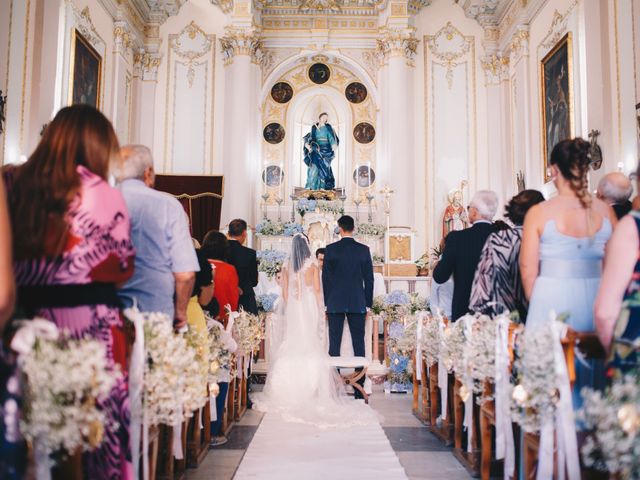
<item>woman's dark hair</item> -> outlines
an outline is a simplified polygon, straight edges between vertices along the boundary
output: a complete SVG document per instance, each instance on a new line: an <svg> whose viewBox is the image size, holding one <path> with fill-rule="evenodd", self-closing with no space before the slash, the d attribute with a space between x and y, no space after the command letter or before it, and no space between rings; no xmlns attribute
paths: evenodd
<svg viewBox="0 0 640 480"><path fill-rule="evenodd" d="M513 197L505 207L505 215L514 225L519 226L523 224L527 211L533 206L544 201L544 197L541 192L531 189L524 190Z"/></svg>
<svg viewBox="0 0 640 480"><path fill-rule="evenodd" d="M202 251L206 258L216 260L227 261L229 256L229 246L227 237L222 233L215 230L210 230L205 236L203 242Z"/></svg>
<svg viewBox="0 0 640 480"><path fill-rule="evenodd" d="M564 178L570 182L570 188L574 191L584 209L591 205L592 199L588 187L588 173L590 165L590 143L578 137L574 139L569 139L561 141L553 148L550 159L550 165L556 165Z"/></svg>
<svg viewBox="0 0 640 480"><path fill-rule="evenodd" d="M17 260L42 256L55 257L61 254L67 241L69 226L66 216L70 204L80 189L81 184L77 166L83 166L106 181L111 163L120 159L118 140L110 122L99 110L87 105L76 105L61 109L44 131L39 144L27 162L15 168L9 197L13 239L20 239L14 243L14 256Z"/></svg>
<svg viewBox="0 0 640 480"><path fill-rule="evenodd" d="M196 252L200 269L200 271L195 273L195 281L192 295L199 295L202 288L207 287L211 285L213 281L213 274L211 265L208 260L207 257L202 249L196 249Z"/></svg>
<svg viewBox="0 0 640 480"><path fill-rule="evenodd" d="M299 234L294 236L292 243L292 252L297 252L297 254L292 255L292 266L295 273L299 272L303 267L306 261L311 255L311 251L309 245L308 238L303 234Z"/></svg>
<svg viewBox="0 0 640 480"><path fill-rule="evenodd" d="M493 226L495 230L496 231L500 231L509 230L511 227L505 222L501 220L497 220L493 222Z"/></svg>

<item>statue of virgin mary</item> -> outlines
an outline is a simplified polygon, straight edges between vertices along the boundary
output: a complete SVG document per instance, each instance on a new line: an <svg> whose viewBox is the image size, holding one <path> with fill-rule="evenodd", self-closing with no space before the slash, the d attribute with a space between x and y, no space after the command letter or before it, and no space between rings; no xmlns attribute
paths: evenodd
<svg viewBox="0 0 640 480"><path fill-rule="evenodd" d="M335 156L335 152L339 144L339 139L333 128L328 122L328 113L321 113L318 118L318 122L312 125L311 132L304 136L304 163L308 166L307 179L305 188L309 190L335 190L335 180L331 166L331 163Z"/></svg>

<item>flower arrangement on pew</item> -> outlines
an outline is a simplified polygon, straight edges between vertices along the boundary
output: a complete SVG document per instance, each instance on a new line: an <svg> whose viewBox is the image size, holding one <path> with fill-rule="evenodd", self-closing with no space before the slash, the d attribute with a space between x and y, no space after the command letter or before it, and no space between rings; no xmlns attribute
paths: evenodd
<svg viewBox="0 0 640 480"><path fill-rule="evenodd" d="M206 403L207 395L206 387L208 382L210 363L210 353L208 341L208 337L201 332L190 327L188 331L185 335L187 345L194 354L195 360L186 374L186 386L185 384L187 402L184 407L186 411L194 411L200 408Z"/></svg>
<svg viewBox="0 0 640 480"><path fill-rule="evenodd" d="M220 322L209 318L207 323L209 340L209 384L214 385L220 382L224 372L224 377L231 377L235 376L235 362L233 362L233 354L223 337L224 327ZM211 389L211 391L217 390L217 386Z"/></svg>
<svg viewBox="0 0 640 480"><path fill-rule="evenodd" d="M410 315L389 324L388 335L388 345L389 373L385 385L385 390L396 392L404 392L411 391L412 387L412 379L413 369L411 359L412 353L416 346L416 334L417 322L415 316Z"/></svg>
<svg viewBox="0 0 640 480"><path fill-rule="evenodd" d="M382 315L388 324L396 319L408 314L412 315L420 311L427 311L429 308L429 302L423 297L416 293L410 294L400 290L396 290L388 294L375 297L373 303L372 310L375 315Z"/></svg>
<svg viewBox="0 0 640 480"><path fill-rule="evenodd" d="M525 432L534 433L539 431L544 421L553 417L556 409L557 393L557 380L555 371L554 352L553 342L554 338L551 328L541 328L530 330L525 330L516 343L516 357L514 368L517 373L517 384L513 387L511 409L513 421L517 422Z"/></svg>
<svg viewBox="0 0 640 480"><path fill-rule="evenodd" d="M207 377L203 376L204 371L198 363L197 352L189 346L185 337L174 333L171 319L167 315L160 313L142 313L130 308L124 313L129 318L140 314L144 320L145 353L144 386L144 405L150 425L166 424L175 425L192 416L194 411L206 403L206 395L203 387L207 382Z"/></svg>
<svg viewBox="0 0 640 480"><path fill-rule="evenodd" d="M429 313L426 317L423 325L421 339L420 337L422 355L428 368L434 365L438 361L440 354L441 343L441 338L439 323L439 319Z"/></svg>
<svg viewBox="0 0 640 480"><path fill-rule="evenodd" d="M106 431L112 431L118 426L110 424L104 412L98 407L98 403L106 398L121 375L119 369L108 368L105 346L94 340L74 340L66 338L51 321L40 319L29 320L16 334L11 346L20 353L19 363L24 380L24 394L25 402L20 430L27 440L34 443L41 453L63 455L94 450L101 445Z"/></svg>
<svg viewBox="0 0 640 480"><path fill-rule="evenodd" d="M449 373L455 372L458 376L464 375L464 358L466 354L465 349L467 341L464 328L465 327L464 320L460 319L459 321L448 325L444 328L440 339L441 343L440 348L440 360Z"/></svg>
<svg viewBox="0 0 640 480"><path fill-rule="evenodd" d="M583 408L578 414L578 418L585 422L586 427L592 431L582 448L582 457L585 465L600 470L609 472L618 478L625 479L637 478L640 471L640 372L636 371L621 378L616 378L611 386L603 392L583 388L581 392L584 400Z"/></svg>
<svg viewBox="0 0 640 480"><path fill-rule="evenodd" d="M232 312L227 308L230 318L234 319L232 328L233 336L238 345L238 350L240 354L252 354L258 350L261 342L264 338L264 320L261 316L248 313L241 308L238 312Z"/></svg>
<svg viewBox="0 0 640 480"><path fill-rule="evenodd" d="M276 276L280 271L287 256L287 253L277 250L262 250L257 252L257 259L259 263L258 270L265 273L268 277L272 278Z"/></svg>

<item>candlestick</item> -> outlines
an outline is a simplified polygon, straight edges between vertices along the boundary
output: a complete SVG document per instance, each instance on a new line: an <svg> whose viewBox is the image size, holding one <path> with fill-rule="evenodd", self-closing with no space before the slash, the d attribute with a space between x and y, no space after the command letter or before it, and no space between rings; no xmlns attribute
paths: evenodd
<svg viewBox="0 0 640 480"><path fill-rule="evenodd" d="M356 222L359 223L359 206L362 202L362 200L359 196L354 200L354 204L356 205Z"/></svg>
<svg viewBox="0 0 640 480"><path fill-rule="evenodd" d="M356 197L360 198L360 189L359 172L359 168L360 168L359 164L356 164L355 169L356 175L355 173L356 191Z"/></svg>
<svg viewBox="0 0 640 480"><path fill-rule="evenodd" d="M296 198L294 194L292 194L291 193L290 198L292 202L291 219L291 223L294 223L295 221L295 198Z"/></svg>
<svg viewBox="0 0 640 480"><path fill-rule="evenodd" d="M369 191L366 195L366 198L368 202L368 221L369 223L373 223L373 221L372 200L375 198L373 194Z"/></svg>
<svg viewBox="0 0 640 480"><path fill-rule="evenodd" d="M385 264L386 276L389 276L390 247L389 243L390 223L391 204L390 203L391 197L395 191L387 185L379 192L383 195L385 204L385 208L384 210L386 218L386 228L385 251Z"/></svg>
<svg viewBox="0 0 640 480"><path fill-rule="evenodd" d="M283 202L283 198L279 196L275 198L275 200L278 205L278 222L281 223L282 223L282 216L281 207Z"/></svg>
<svg viewBox="0 0 640 480"><path fill-rule="evenodd" d="M267 202L269 198L269 193L265 192L261 197L263 200L263 217L266 221L267 217Z"/></svg>

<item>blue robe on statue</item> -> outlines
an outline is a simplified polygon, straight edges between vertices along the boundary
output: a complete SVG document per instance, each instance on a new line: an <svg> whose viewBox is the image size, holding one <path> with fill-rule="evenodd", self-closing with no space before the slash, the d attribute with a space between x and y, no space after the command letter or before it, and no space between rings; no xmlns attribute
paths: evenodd
<svg viewBox="0 0 640 480"><path fill-rule="evenodd" d="M314 124L312 127L311 132L304 136L304 163L308 166L307 180L305 188L309 190L331 190L335 189L335 179L332 170L331 163L335 156L334 147L339 146L339 138L329 123L324 125Z"/></svg>

